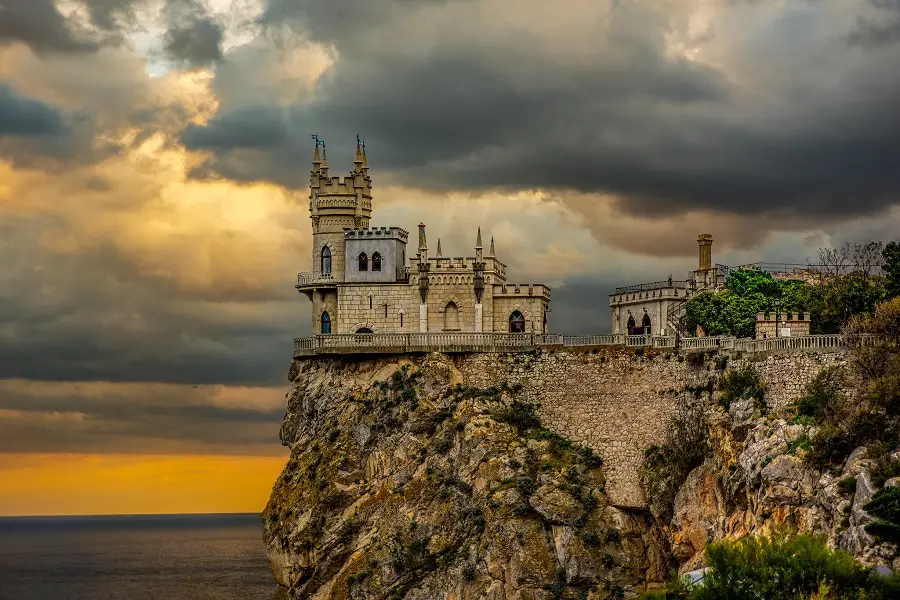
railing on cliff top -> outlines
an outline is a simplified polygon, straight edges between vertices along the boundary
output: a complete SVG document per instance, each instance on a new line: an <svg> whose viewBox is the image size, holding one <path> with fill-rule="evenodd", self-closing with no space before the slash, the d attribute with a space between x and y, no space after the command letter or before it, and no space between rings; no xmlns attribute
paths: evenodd
<svg viewBox="0 0 900 600"><path fill-rule="evenodd" d="M490 352L527 351L546 347L581 348L604 346L622 346L636 348L648 348L698 350L718 349L753 353L770 351L840 349L847 346L847 341L843 335L817 335L773 338L759 340L728 337L710 337L680 338L676 340L675 336L606 334L583 335L442 332L432 333L332 334L294 339L294 356L308 356L322 354L394 353L417 352Z"/></svg>

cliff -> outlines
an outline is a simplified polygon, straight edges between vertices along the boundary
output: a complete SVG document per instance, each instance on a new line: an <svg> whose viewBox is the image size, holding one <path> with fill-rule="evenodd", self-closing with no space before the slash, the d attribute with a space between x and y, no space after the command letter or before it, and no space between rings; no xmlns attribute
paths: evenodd
<svg viewBox="0 0 900 600"><path fill-rule="evenodd" d="M263 518L270 565L277 580L296 598L522 599L605 598L644 588L645 581L660 581L666 574L664 543L649 514L616 509L607 498L602 460L597 454L543 428L531 405L522 401L519 386L478 387L463 385L465 378L449 356L436 355L408 360L334 358L295 362L281 437L292 455L275 485Z"/></svg>
<svg viewBox="0 0 900 600"><path fill-rule="evenodd" d="M846 549L865 563L900 568L896 547L873 539L863 528L872 518L862 509L879 486L900 482L884 478L884 459L900 463L900 454L875 460L861 447L840 464L814 470L803 459L817 426L791 417L793 404L823 369L845 363L841 352L805 352L741 358L701 353L681 354L614 348L591 352L549 351L528 353L368 357L321 357L294 361L281 438L292 454L274 487L263 517L270 566L278 582L295 598L368 598L535 600L630 597L665 580L671 567L685 571L702 566L703 550L710 541L766 531L782 525L825 534L832 545ZM722 392L723 379L753 371L759 393Z"/></svg>

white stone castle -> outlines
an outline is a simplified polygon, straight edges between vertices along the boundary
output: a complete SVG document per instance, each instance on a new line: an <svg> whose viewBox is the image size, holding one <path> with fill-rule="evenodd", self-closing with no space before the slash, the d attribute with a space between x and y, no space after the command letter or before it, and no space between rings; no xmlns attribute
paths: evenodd
<svg viewBox="0 0 900 600"><path fill-rule="evenodd" d="M312 330L316 335L367 333L480 332L547 333L550 289L543 284L509 284L506 280L506 265L496 257L493 237L486 257L483 252L481 229L477 233L473 257L443 257L439 239L435 256L429 256L424 224L419 225L417 254L407 259L408 232L398 227L369 227L373 209L372 186L364 144L358 140L353 170L344 178L330 176L323 142L315 138L316 142L310 179L309 207L313 233L312 272L299 273L296 288L312 301Z"/></svg>

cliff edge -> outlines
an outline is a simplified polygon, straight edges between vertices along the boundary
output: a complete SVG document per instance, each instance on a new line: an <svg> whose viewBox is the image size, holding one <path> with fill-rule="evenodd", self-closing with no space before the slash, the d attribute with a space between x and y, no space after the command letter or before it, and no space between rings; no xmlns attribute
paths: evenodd
<svg viewBox="0 0 900 600"><path fill-rule="evenodd" d="M558 598L597 599L629 595L665 578L670 566L661 531L647 512L614 508L606 497L603 460L594 452L542 427L535 405L522 398L520 385L503 383L489 387L471 387L452 359L438 354L407 359L338 357L293 362L287 410L281 431L282 443L291 448L290 459L276 482L263 517L270 566L279 584L294 598L330 599L365 598L539 600Z"/></svg>

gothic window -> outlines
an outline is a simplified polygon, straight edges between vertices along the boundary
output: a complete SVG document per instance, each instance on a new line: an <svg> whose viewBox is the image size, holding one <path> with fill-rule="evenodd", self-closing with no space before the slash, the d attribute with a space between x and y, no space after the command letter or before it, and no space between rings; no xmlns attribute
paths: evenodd
<svg viewBox="0 0 900 600"><path fill-rule="evenodd" d="M651 334L651 320L648 314L645 313L642 320L642 324L643 332L641 333L647 334Z"/></svg>
<svg viewBox="0 0 900 600"><path fill-rule="evenodd" d="M629 315L627 323L627 329L628 335L633 335L637 332L635 330L636 328L636 323L633 315Z"/></svg>
<svg viewBox="0 0 900 600"><path fill-rule="evenodd" d="M368 257L364 252L359 254L358 259L358 270L361 272L368 271Z"/></svg>
<svg viewBox="0 0 900 600"><path fill-rule="evenodd" d="M451 301L446 306L444 310L444 330L451 331L456 331L460 329L459 320L459 313L457 305Z"/></svg>
<svg viewBox="0 0 900 600"><path fill-rule="evenodd" d="M524 316L520 311L516 310L510 315L509 320L509 333L525 333L525 320Z"/></svg>
<svg viewBox="0 0 900 600"><path fill-rule="evenodd" d="M382 259L380 253L377 252L372 255L372 271L381 271L382 267Z"/></svg>
<svg viewBox="0 0 900 600"><path fill-rule="evenodd" d="M331 275L331 265L332 257L330 248L326 246L322 248L321 259L321 273L324 275Z"/></svg>
<svg viewBox="0 0 900 600"><path fill-rule="evenodd" d="M331 333L331 319L329 314L327 311L322 313L321 320L321 334L326 335Z"/></svg>

